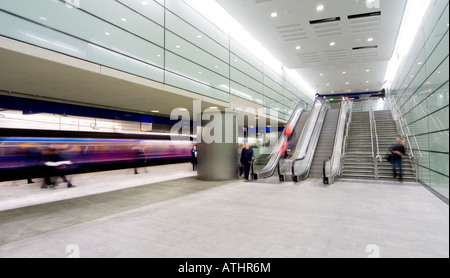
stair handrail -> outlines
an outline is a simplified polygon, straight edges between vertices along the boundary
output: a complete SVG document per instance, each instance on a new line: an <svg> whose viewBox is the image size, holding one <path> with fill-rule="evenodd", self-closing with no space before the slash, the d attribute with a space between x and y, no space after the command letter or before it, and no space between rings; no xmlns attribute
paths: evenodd
<svg viewBox="0 0 450 278"><path fill-rule="evenodd" d="M371 105L371 109L373 114L373 123L375 135L376 152L377 150L376 157L377 161L382 162L382 157L380 153L379 142L378 132L377 128L377 124L375 112L373 108L373 105ZM371 100L372 102L372 99Z"/></svg>
<svg viewBox="0 0 450 278"><path fill-rule="evenodd" d="M391 107L391 111L393 115L394 120L396 123L397 129L401 136L405 138L406 138L410 150L411 156L415 161L416 158L414 154L414 150L413 150L410 138L410 136L405 133L401 120L403 117L401 113L395 106L393 102L393 98L389 96L389 102ZM418 150L420 157L423 157L420 147ZM417 140L416 138L416 142L417 144Z"/></svg>
<svg viewBox="0 0 450 278"><path fill-rule="evenodd" d="M349 118L347 122L345 138L344 139L343 151L341 161L344 161L345 157L346 159L347 151L347 147L348 143L349 133L353 119L353 101L349 101L349 109L348 114L349 112ZM343 171L343 164L345 163L341 163L339 173L339 177L342 177Z"/></svg>
<svg viewBox="0 0 450 278"><path fill-rule="evenodd" d="M388 98L390 106L394 121L395 121L398 133L403 137L401 138L406 138L407 145L408 145L412 162L415 168L415 174L416 182L419 182L418 171L418 164L419 162L415 155L415 153L411 143L410 136L405 133L402 122L403 116L400 110L400 109L395 106L393 97L389 96ZM418 148L417 150L419 154L420 157L424 157L423 156L418 143L416 137L414 137L416 144Z"/></svg>
<svg viewBox="0 0 450 278"><path fill-rule="evenodd" d="M348 139L352 121L353 119L353 101L349 102L349 118L346 127L346 133L345 133L343 149L342 158L345 158L346 156Z"/></svg>
<svg viewBox="0 0 450 278"><path fill-rule="evenodd" d="M371 138L372 156L372 157L375 161L374 141L373 126L373 125L372 104L370 99L369 102L369 114L370 122Z"/></svg>

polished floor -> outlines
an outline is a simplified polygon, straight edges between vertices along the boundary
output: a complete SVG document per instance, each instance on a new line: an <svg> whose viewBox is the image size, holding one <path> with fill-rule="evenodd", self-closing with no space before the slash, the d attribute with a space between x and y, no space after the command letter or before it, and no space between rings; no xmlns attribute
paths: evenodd
<svg viewBox="0 0 450 278"><path fill-rule="evenodd" d="M242 181L222 182L201 182L194 177L187 164L153 167L138 177L127 171L118 171L77 176L72 179L79 186L71 190L63 187L54 191L38 189L19 183L0 183L1 203L14 198L20 205L13 209L4 208L0 215L0 257L67 257L73 255L90 258L103 257L145 257L156 258L177 257L198 258L209 257L276 258L343 257L362 258L370 256L388 257L449 257L449 207L419 184L340 182L326 188L318 179L299 184L287 183L280 184L274 180L258 183L247 183ZM61 195L59 199L50 199L51 195ZM27 192L29 196L20 199L20 195ZM4 192L10 192L10 198L4 196Z"/></svg>

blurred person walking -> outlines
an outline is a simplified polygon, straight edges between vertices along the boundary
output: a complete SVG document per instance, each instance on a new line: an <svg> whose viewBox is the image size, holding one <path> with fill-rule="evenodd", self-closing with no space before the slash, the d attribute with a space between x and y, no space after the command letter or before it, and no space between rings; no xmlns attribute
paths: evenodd
<svg viewBox="0 0 450 278"><path fill-rule="evenodd" d="M64 183L66 183L68 188L74 188L75 186L68 180L66 175L68 167L72 166L72 162L65 157L63 152L61 152L61 146L51 146L43 151L44 165L46 166L44 171L45 175L44 182L41 188L56 188L58 184L57 180L60 176Z"/></svg>
<svg viewBox="0 0 450 278"><path fill-rule="evenodd" d="M35 143L27 143L20 146L25 149L26 171L27 179L27 183L30 184L34 184L33 178L36 178L39 171L39 166L41 159L41 154L40 145Z"/></svg>
<svg viewBox="0 0 450 278"><path fill-rule="evenodd" d="M139 174L138 169L142 167L144 168L146 165L147 159L145 151L141 146L135 146L133 148L135 156L135 163L134 174L137 175Z"/></svg>
<svg viewBox="0 0 450 278"><path fill-rule="evenodd" d="M390 159L393 167L393 175L394 179L398 177L400 181L403 181L403 174L402 159L403 157L406 153L406 149L404 145L404 141L400 138L396 138L396 144L394 144L391 148L391 152L390 150L391 155ZM397 170L397 166L398 168L398 173Z"/></svg>

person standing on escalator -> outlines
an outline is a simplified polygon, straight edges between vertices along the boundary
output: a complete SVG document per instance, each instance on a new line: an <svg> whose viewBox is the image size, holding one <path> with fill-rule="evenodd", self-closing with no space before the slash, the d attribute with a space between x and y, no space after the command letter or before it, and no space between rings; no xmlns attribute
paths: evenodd
<svg viewBox="0 0 450 278"><path fill-rule="evenodd" d="M290 125L288 125L285 130L285 135L287 139L285 143L282 148L282 153L281 157L285 158L286 159L289 155L289 151L293 150L292 149L292 141L294 134L294 130L292 126Z"/></svg>
<svg viewBox="0 0 450 278"><path fill-rule="evenodd" d="M251 148L249 143L245 143L244 147L241 154L241 160L240 158L241 163L244 167L244 174L245 180L249 181L250 170L254 155L253 149Z"/></svg>

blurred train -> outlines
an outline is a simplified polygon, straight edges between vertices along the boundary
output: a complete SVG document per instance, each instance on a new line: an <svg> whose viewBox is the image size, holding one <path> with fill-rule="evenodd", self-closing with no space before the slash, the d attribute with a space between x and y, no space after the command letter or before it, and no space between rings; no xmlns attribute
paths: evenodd
<svg viewBox="0 0 450 278"><path fill-rule="evenodd" d="M131 168L135 166L137 148L146 154L145 165L149 166L167 164L188 162L191 158L191 150L194 143L192 137L179 137L175 140L171 139L170 135L163 134L141 135L81 132L59 131L26 130L0 129L0 181L23 179L27 177L27 169L32 163L42 165L45 155L40 155L51 149L56 149L69 154L73 169L72 173L82 173ZM32 159L30 163L30 153L34 154Z"/></svg>

